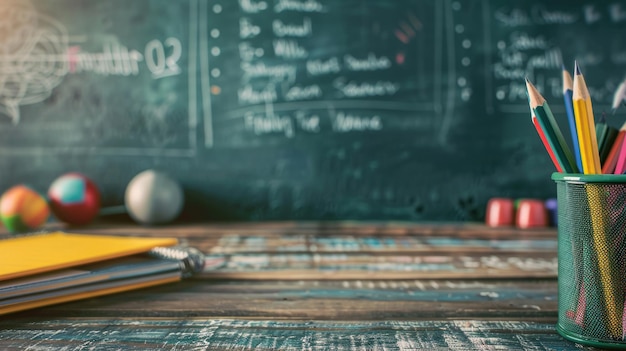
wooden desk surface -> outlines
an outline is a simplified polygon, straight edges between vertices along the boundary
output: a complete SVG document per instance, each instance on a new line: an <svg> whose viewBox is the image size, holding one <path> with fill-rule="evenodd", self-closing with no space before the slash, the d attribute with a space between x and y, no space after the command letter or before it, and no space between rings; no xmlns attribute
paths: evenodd
<svg viewBox="0 0 626 351"><path fill-rule="evenodd" d="M554 328L557 318L557 288L556 229L526 231L488 228L478 224L427 224L343 222L282 222L278 223L191 225L148 228L131 225L98 225L71 231L82 232L176 237L208 254L204 273L183 282L38 309L6 316L0 322L0 350L275 350L566 350L582 348L558 336Z"/></svg>

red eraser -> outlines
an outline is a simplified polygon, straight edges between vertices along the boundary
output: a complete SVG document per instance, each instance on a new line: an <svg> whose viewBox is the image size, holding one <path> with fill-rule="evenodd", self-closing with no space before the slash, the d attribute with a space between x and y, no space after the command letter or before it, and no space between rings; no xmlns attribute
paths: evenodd
<svg viewBox="0 0 626 351"><path fill-rule="evenodd" d="M547 210L544 205L544 201L536 199L524 199L520 200L516 215L516 226L524 229L528 228L545 227L549 225L549 218Z"/></svg>
<svg viewBox="0 0 626 351"><path fill-rule="evenodd" d="M493 198L488 201L486 215L486 224L491 227L506 226L510 226L514 225L514 216L515 212L514 205L514 200L507 198Z"/></svg>

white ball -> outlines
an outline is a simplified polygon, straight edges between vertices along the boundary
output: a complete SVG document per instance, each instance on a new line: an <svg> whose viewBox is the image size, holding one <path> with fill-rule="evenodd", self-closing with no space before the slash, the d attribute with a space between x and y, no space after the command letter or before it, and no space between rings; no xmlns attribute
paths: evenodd
<svg viewBox="0 0 626 351"><path fill-rule="evenodd" d="M125 202L126 208L130 216L136 221L145 224L161 224L169 222L175 219L180 213L182 209L184 201L184 195L180 184L165 174L154 170L146 170L135 176L129 183L125 191Z"/></svg>

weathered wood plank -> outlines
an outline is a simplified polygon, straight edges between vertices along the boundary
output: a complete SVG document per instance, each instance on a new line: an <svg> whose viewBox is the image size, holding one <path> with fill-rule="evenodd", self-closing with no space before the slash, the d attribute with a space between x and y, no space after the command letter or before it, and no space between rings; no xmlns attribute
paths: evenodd
<svg viewBox="0 0 626 351"><path fill-rule="evenodd" d="M509 254L491 253L469 253L455 255L422 253L390 255L354 254L339 253L333 254L272 254L260 253L256 254L208 255L202 276L224 279L396 279L462 278L469 279L494 278L554 278L557 274L557 258L555 253L541 253L543 252Z"/></svg>
<svg viewBox="0 0 626 351"><path fill-rule="evenodd" d="M437 222L431 223L399 222L346 221L326 222L288 222L210 223L195 223L185 224L177 223L159 226L139 226L132 222L116 222L103 220L84 227L76 228L55 222L47 225L44 230L63 230L78 232L138 235L153 236L174 236L182 238L189 238L196 237L206 239L232 234L246 234L258 236L272 236L284 234L309 235L314 235L319 237L337 235L376 236L439 236L469 239L473 238L514 239L541 238L556 238L556 228L519 229L514 227L503 227L493 228L480 223L469 223L463 222L453 223ZM6 229L0 227L0 236L9 237Z"/></svg>
<svg viewBox="0 0 626 351"><path fill-rule="evenodd" d="M490 252L506 253L526 252L555 252L557 248L557 238L544 238L522 239L513 238L499 239L462 239L454 237L428 236L358 236L349 234L320 237L313 235L289 234L281 234L273 236L265 236L238 234L227 234L212 242L212 247L205 248L206 252L215 254L254 253L262 252L269 253L321 253L352 252L378 254L387 253L393 254L400 253L416 253L427 252L431 253L444 252Z"/></svg>
<svg viewBox="0 0 626 351"><path fill-rule="evenodd" d="M425 320L447 318L484 319L499 319L538 320L556 322L557 310L557 290L555 280L512 281L508 280L415 280L399 281L395 280L313 281L218 281L193 280L169 285L97 298L20 313L12 318L58 318L70 316L110 317L115 316L144 318L173 316L180 317L211 317L222 318L231 317L277 319L340 320Z"/></svg>
<svg viewBox="0 0 626 351"><path fill-rule="evenodd" d="M532 322L460 320L406 321L371 321L349 322L210 319L179 319L163 318L148 320L86 318L37 321L16 322L6 321L0 322L0 348L4 350L18 349L23 350L198 350L284 350L288 351L329 350L460 350L581 350L576 345L563 339L555 332L553 324Z"/></svg>
<svg viewBox="0 0 626 351"><path fill-rule="evenodd" d="M489 278L556 277L557 271L556 247L557 241L553 231L546 229L535 231L506 228L492 228L475 224L438 224L410 225L401 223L379 224L349 222L325 223L305 222L269 223L228 225L222 224L154 227L150 228L135 226L122 227L107 225L96 226L76 230L94 233L166 236L177 236L185 243L198 248L209 255L203 276L219 279L424 279L435 278Z"/></svg>

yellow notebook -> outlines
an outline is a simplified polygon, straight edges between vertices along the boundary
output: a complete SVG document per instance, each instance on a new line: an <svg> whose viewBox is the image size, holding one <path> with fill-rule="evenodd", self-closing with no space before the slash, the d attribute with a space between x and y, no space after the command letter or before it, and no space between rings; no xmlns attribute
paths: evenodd
<svg viewBox="0 0 626 351"><path fill-rule="evenodd" d="M122 292L164 284L178 281L181 279L180 274L171 273L163 274L156 277L149 277L142 279L134 279L131 281L122 280L100 285L96 284L92 286L88 285L83 288L69 289L60 293L49 297L44 295L43 297L36 296L31 299L24 302L11 303L0 306L0 315L22 311L35 308L84 299Z"/></svg>
<svg viewBox="0 0 626 351"><path fill-rule="evenodd" d="M49 233L37 234L0 240L0 281L65 268L146 252L158 246L172 246L177 244L177 240L173 238L154 238L75 234L60 232L53 232Z"/></svg>
<svg viewBox="0 0 626 351"><path fill-rule="evenodd" d="M156 238L77 234L61 232L53 232L0 239L0 315L65 302L109 294L177 281L203 268L203 254L194 249L175 246L178 242L173 238Z"/></svg>

